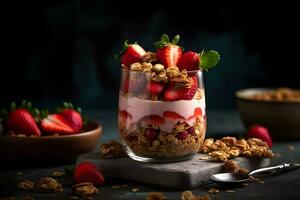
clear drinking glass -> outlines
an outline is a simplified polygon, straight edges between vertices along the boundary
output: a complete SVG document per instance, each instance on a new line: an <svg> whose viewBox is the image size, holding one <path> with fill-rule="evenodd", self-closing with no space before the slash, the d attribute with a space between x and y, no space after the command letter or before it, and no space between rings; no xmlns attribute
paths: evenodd
<svg viewBox="0 0 300 200"><path fill-rule="evenodd" d="M202 70L188 71L187 74L192 83L188 88L174 87L168 83L162 84L162 91L156 95L150 92L149 86L153 79L151 72L139 72L121 69L121 82L119 94L119 116L118 121L120 138L127 151L128 155L134 160L148 162L169 162L185 160L190 158L197 153L205 137L206 128L205 97Z"/></svg>

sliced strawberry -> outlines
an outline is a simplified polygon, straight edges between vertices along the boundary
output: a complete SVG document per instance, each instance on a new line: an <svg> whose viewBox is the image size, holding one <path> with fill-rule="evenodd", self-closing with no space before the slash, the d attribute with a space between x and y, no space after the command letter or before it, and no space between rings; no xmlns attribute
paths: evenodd
<svg viewBox="0 0 300 200"><path fill-rule="evenodd" d="M41 127L44 132L48 133L52 133L52 134L56 133L66 135L73 134L77 132L69 125L68 121L66 121L64 117L58 114L52 114L50 115L49 115L44 119L41 122Z"/></svg>
<svg viewBox="0 0 300 200"><path fill-rule="evenodd" d="M176 45L178 42L180 37L177 35L173 38L172 42L173 43L169 42L169 38L165 33L163 36L162 34L161 40L155 43L156 49L157 47L157 52L156 52L158 60L167 68L169 67L173 67L177 66L177 64L182 54L182 51L180 47Z"/></svg>
<svg viewBox="0 0 300 200"><path fill-rule="evenodd" d="M163 92L164 88L165 85L162 83L151 81L151 82L147 84L147 91L153 95L157 95L162 92Z"/></svg>
<svg viewBox="0 0 300 200"><path fill-rule="evenodd" d="M259 125L255 125L257 126L252 126L248 131L246 135L247 138L258 138L262 140L267 143L270 148L272 147L272 139L267 128Z"/></svg>
<svg viewBox="0 0 300 200"><path fill-rule="evenodd" d="M38 127L35 120L31 114L27 110L23 109L16 109L15 111L11 112L8 116L6 124L8 126L6 127L8 131L11 131L16 134L24 134L28 136L33 135L37 136L41 136L41 132Z"/></svg>
<svg viewBox="0 0 300 200"><path fill-rule="evenodd" d="M143 55L147 53L146 52L140 45L136 44L128 44L126 39L122 52L119 54L123 55L121 57L121 63L128 67L132 64L136 62L140 62L142 58Z"/></svg>
<svg viewBox="0 0 300 200"><path fill-rule="evenodd" d="M165 111L163 114L164 117L167 118L176 120L185 119L184 117L180 115L175 112L169 111Z"/></svg>
<svg viewBox="0 0 300 200"><path fill-rule="evenodd" d="M202 114L202 109L199 107L198 107L194 109L194 114L188 118L188 120L200 117Z"/></svg>
<svg viewBox="0 0 300 200"><path fill-rule="evenodd" d="M192 51L188 51L184 53L179 60L177 66L180 70L186 69L188 71L199 70L200 68L199 64L200 62L200 57L198 53Z"/></svg>
<svg viewBox="0 0 300 200"><path fill-rule="evenodd" d="M173 84L170 84L166 90L164 94L164 96L165 100L170 101L185 100L189 100L193 99L194 96L196 92L197 88L197 81L196 77L192 77L193 81L193 82L190 88L186 88L177 86Z"/></svg>
<svg viewBox="0 0 300 200"><path fill-rule="evenodd" d="M158 115L147 115L149 116L145 116L138 121L142 123L145 125L149 125L158 126L165 123L165 122L164 118L163 118Z"/></svg>
<svg viewBox="0 0 300 200"><path fill-rule="evenodd" d="M81 115L81 114L73 109L66 109L59 113L68 123L73 130L77 133L79 133L82 128L83 122Z"/></svg>
<svg viewBox="0 0 300 200"><path fill-rule="evenodd" d="M119 117L122 119L132 119L133 116L125 110L119 110Z"/></svg>
<svg viewBox="0 0 300 200"><path fill-rule="evenodd" d="M103 176L100 171L98 171L96 167L93 163L87 162L83 162L76 166L74 176L74 182L77 183L90 182L94 184L92 185L98 186L102 185L105 181L104 177Z"/></svg>

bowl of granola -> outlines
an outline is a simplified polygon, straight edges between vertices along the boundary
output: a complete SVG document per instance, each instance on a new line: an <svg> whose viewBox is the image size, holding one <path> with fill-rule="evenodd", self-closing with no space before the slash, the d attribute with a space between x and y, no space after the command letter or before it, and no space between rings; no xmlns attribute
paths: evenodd
<svg viewBox="0 0 300 200"><path fill-rule="evenodd" d="M169 162L185 160L190 158L197 153L205 137L206 127L205 98L203 75L204 71L215 66L219 60L219 54L215 51L203 51L199 54L192 51L183 52L177 44L180 35L176 35L170 43L168 36L164 34L159 42L154 43L157 49L154 53L150 51L146 52L142 47L137 44L128 44L125 41L124 50L121 54L121 79L119 94L119 105L118 116L119 134L122 142L126 148L128 155L134 160L146 162Z"/></svg>
<svg viewBox="0 0 300 200"><path fill-rule="evenodd" d="M248 128L253 125L257 124L265 126L269 129L271 134L274 139L300 139L300 90L298 90L287 88L252 88L250 89L245 89L237 91L235 95L239 112L244 125Z"/></svg>

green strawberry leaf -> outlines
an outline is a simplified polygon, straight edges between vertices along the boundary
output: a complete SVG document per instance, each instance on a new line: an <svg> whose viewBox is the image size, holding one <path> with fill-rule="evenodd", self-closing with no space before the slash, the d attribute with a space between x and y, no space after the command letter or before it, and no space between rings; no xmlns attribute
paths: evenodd
<svg viewBox="0 0 300 200"><path fill-rule="evenodd" d="M114 54L114 58L117 59L118 59L124 54L127 49L129 45L128 43L128 39L127 38L124 42L122 50L117 54ZM135 44L138 42L133 43Z"/></svg>
<svg viewBox="0 0 300 200"><path fill-rule="evenodd" d="M179 42L180 38L180 35L177 35L173 38L172 43L174 45L175 45Z"/></svg>
<svg viewBox="0 0 300 200"><path fill-rule="evenodd" d="M165 43L169 43L169 38L167 34L163 34L161 37L161 41Z"/></svg>
<svg viewBox="0 0 300 200"><path fill-rule="evenodd" d="M218 52L213 50L205 51L203 50L200 54L201 59L200 60L200 67L204 70L208 71L208 69L210 69L216 66L220 59L220 56Z"/></svg>

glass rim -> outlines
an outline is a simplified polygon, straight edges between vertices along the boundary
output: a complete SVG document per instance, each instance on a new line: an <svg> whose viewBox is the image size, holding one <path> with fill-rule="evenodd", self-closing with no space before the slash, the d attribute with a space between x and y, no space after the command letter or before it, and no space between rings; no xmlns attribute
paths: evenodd
<svg viewBox="0 0 300 200"><path fill-rule="evenodd" d="M152 71L147 72L139 71L134 71L129 69L121 68L121 71L129 72L140 73L148 73ZM203 70L201 69L197 70L186 71L188 72L186 73L196 73L200 72L203 73Z"/></svg>

